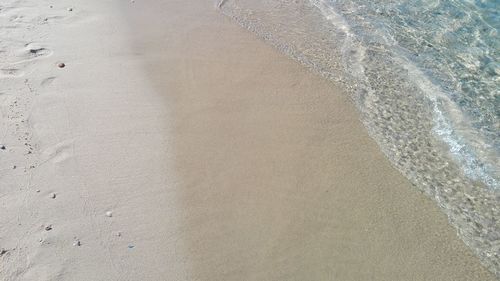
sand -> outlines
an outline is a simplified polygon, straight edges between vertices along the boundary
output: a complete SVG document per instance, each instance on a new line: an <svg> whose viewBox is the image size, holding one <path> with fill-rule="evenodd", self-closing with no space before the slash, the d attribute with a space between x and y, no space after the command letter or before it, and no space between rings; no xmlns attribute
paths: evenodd
<svg viewBox="0 0 500 281"><path fill-rule="evenodd" d="M435 203L416 190L392 167L366 133L350 100L334 85L309 72L221 15L211 1L99 0L4 0L0 5L0 51L0 149L0 196L0 280L371 280L495 280L457 236Z"/></svg>

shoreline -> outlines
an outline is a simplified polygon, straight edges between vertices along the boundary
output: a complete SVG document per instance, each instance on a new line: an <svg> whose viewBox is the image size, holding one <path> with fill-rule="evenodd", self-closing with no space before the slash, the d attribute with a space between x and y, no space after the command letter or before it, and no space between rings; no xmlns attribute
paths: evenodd
<svg viewBox="0 0 500 281"><path fill-rule="evenodd" d="M382 44L381 49L367 42L356 47L353 41L362 40L363 36L349 30L351 26L367 24L362 20L358 23L352 21L358 11L353 12L350 23L342 21L351 17L347 14L340 15L336 4L324 5L316 1L299 1L280 4L276 1L234 1L226 1L221 11L265 42L312 71L346 90L361 115L360 119L371 137L396 169L437 204L457 231L458 235L490 271L499 274L498 248L496 241L499 228L495 218L499 216L494 186L472 180L466 172L467 167L460 165L457 158L451 154L449 143L454 143L455 148L461 146L456 140L444 112L439 109L439 103L447 103L447 97L427 79L411 61L407 63L389 46ZM408 83L407 71L417 74L415 83ZM342 40L343 27L355 38ZM464 146L459 153L470 153L469 147ZM469 164L481 166L480 162L471 160ZM347 56L349 49L359 55ZM331 24L329 17L336 18L337 23ZM380 62L372 65L364 59ZM340 61L351 61L348 67ZM419 91L431 87L433 91ZM296 18L301 18L300 22L294 23ZM384 32L378 36L385 38ZM372 34L379 34L374 29Z"/></svg>
<svg viewBox="0 0 500 281"><path fill-rule="evenodd" d="M333 84L309 72L216 11L216 3L148 0L101 2L76 1L70 8L61 1L26 1L26 7L13 7L5 12L16 30L25 29L27 24L34 28L24 32L21 44L14 51L45 54L15 62L15 75L4 77L8 98L1 97L4 116L19 116L2 122L15 138L4 138L6 149L0 159L1 181L9 185L0 195L0 225L0 247L7 251L0 255L0 279L11 280L201 280L454 280L495 280L457 236L437 206L414 188L392 167L362 126L354 106ZM16 140L26 132L33 138ZM14 69L10 62L1 69ZM12 16L23 16L22 22ZM65 68L56 67L63 61Z"/></svg>

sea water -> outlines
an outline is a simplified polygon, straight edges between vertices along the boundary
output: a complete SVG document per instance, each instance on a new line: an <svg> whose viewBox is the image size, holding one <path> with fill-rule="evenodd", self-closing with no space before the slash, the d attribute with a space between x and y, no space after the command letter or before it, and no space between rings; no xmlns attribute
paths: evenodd
<svg viewBox="0 0 500 281"><path fill-rule="evenodd" d="M498 31L500 27L500 0L246 0L223 0L217 4L222 12L254 32L281 51L318 73L340 84L350 96L359 109L364 125L389 159L412 183L434 199L446 214L466 244L471 247L489 269L500 277L500 43Z"/></svg>

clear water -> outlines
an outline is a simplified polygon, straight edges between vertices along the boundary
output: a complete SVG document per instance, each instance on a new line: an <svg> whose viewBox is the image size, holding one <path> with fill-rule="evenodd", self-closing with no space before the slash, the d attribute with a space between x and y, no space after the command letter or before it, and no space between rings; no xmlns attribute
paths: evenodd
<svg viewBox="0 0 500 281"><path fill-rule="evenodd" d="M418 187L436 201L457 229L459 235L474 251L488 268L500 277L500 43L498 31L500 27L500 0L372 0L223 0L218 5L221 11L295 59L322 75L343 85L359 109L365 126L392 163Z"/></svg>

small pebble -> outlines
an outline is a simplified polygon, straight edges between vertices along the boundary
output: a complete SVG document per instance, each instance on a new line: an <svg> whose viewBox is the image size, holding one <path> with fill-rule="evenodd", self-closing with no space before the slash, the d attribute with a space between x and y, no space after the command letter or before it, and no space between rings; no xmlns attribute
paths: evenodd
<svg viewBox="0 0 500 281"><path fill-rule="evenodd" d="M5 150L6 148L3 144L0 148L0 149Z"/></svg>
<svg viewBox="0 0 500 281"><path fill-rule="evenodd" d="M121 237L122 234L119 230L116 234L116 236Z"/></svg>
<svg viewBox="0 0 500 281"><path fill-rule="evenodd" d="M18 167L15 165L14 164L13 169L16 169Z"/></svg>
<svg viewBox="0 0 500 281"><path fill-rule="evenodd" d="M56 197L56 194L55 193L51 193L50 197L53 199L57 198Z"/></svg>
<svg viewBox="0 0 500 281"><path fill-rule="evenodd" d="M131 249L135 247L134 245L128 245L128 248Z"/></svg>
<svg viewBox="0 0 500 281"><path fill-rule="evenodd" d="M65 64L63 63L59 63L58 66L60 68L64 68L65 66Z"/></svg>
<svg viewBox="0 0 500 281"><path fill-rule="evenodd" d="M41 191L38 189L35 191L38 193Z"/></svg>
<svg viewBox="0 0 500 281"><path fill-rule="evenodd" d="M112 217L112 215L113 215L111 211L107 211L106 214L107 217Z"/></svg>
<svg viewBox="0 0 500 281"><path fill-rule="evenodd" d="M81 246L81 244L80 240L76 240L73 244L73 246Z"/></svg>
<svg viewBox="0 0 500 281"><path fill-rule="evenodd" d="M66 10L70 11L73 11L73 8L69 8Z"/></svg>
<svg viewBox="0 0 500 281"><path fill-rule="evenodd" d="M53 230L52 229L52 225L48 225L47 227L46 225L44 229L47 231Z"/></svg>

